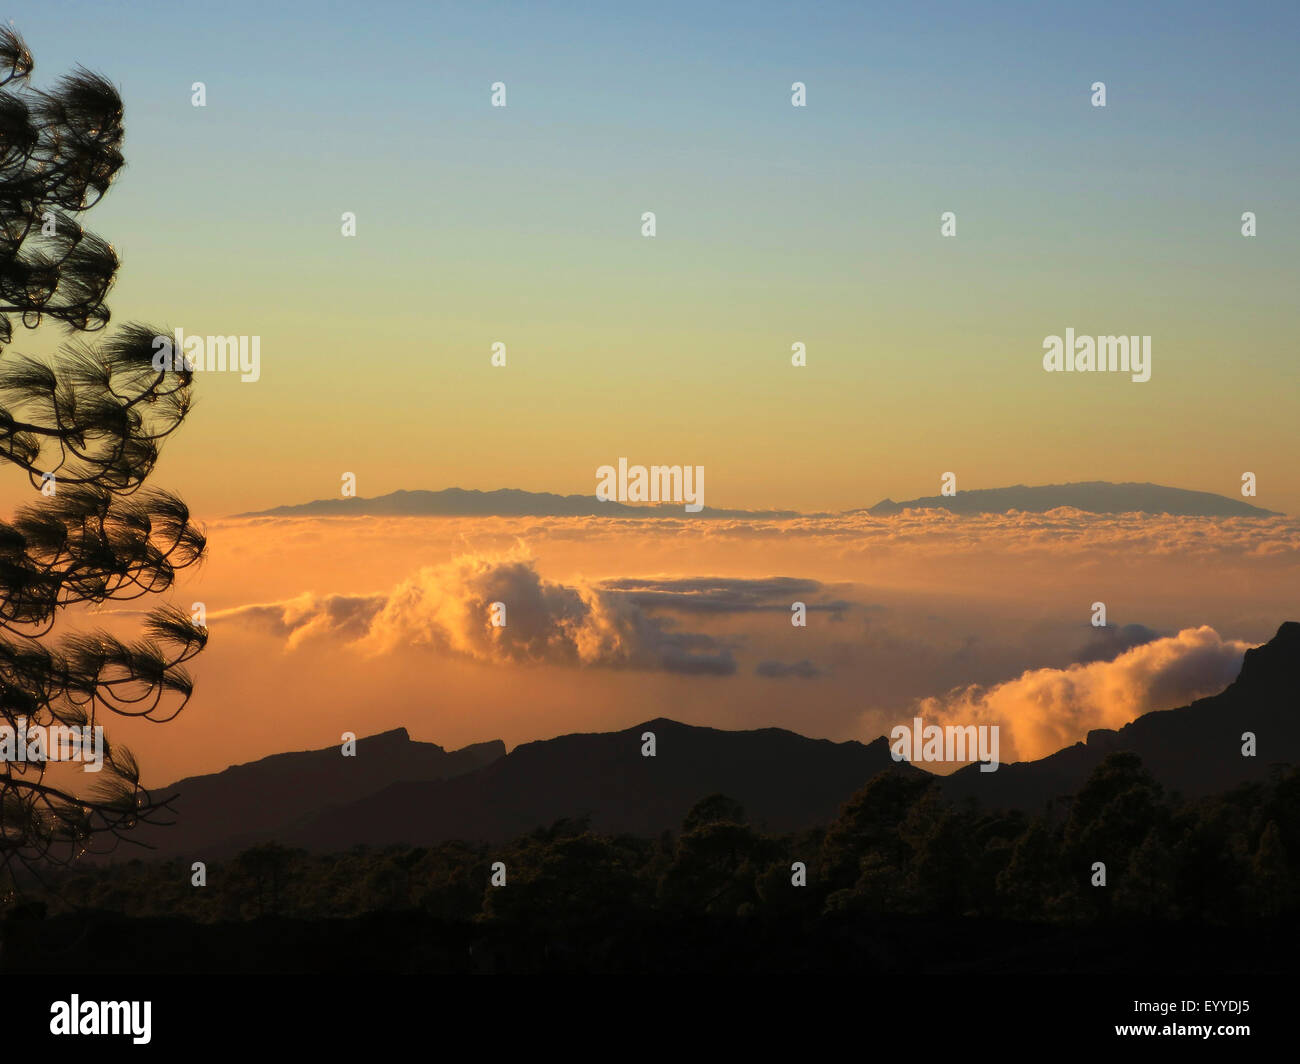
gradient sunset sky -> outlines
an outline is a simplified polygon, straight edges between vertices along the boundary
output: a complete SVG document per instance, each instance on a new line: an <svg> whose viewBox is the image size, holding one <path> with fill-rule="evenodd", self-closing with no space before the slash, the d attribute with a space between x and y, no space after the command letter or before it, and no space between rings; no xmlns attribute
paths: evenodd
<svg viewBox="0 0 1300 1064"><path fill-rule="evenodd" d="M355 472L366 497L400 488L501 487L593 494L595 467L618 459L705 465L710 506L833 510L937 493L941 472L956 471L960 488L1093 479L1148 481L1236 495L1243 470L1258 474L1260 506L1299 512L1297 322L1297 115L1296 9L1270 4L1267 34L1242 6L1105 3L1070 5L661 4L652 9L588 5L58 2L10 6L36 60L35 85L44 86L79 62L115 81L126 103L127 168L87 222L124 260L110 304L115 320L262 338L262 380L201 376L196 411L168 447L155 477L207 517L337 495L342 472ZM1043 337L1065 331L1152 335L1152 379L1044 373ZM46 352L61 335L51 328L16 335L13 351ZM940 212L957 212L957 238L939 237ZM508 344L508 367L489 366L492 342ZM658 236L640 236L641 212L656 211ZM807 83L808 107L791 107L791 82ZM507 84L508 107L489 106L492 82ZM1257 212L1259 236L1240 236L1244 210ZM357 213L358 236L340 236L341 212ZM793 342L807 344L808 367L790 367ZM1089 105L1095 80L1107 83L1107 107ZM206 82L207 107L191 107L192 82Z"/></svg>
<svg viewBox="0 0 1300 1064"><path fill-rule="evenodd" d="M150 484L178 491L210 534L209 558L167 594L183 610L202 602L214 638L195 664L196 696L174 723L115 722L113 737L141 753L150 785L291 749L318 749L394 727L446 746L624 728L662 716L720 728L784 727L811 736L869 741L912 717L1000 723L1006 758L1040 757L1089 733L1220 691L1300 601L1300 383L1296 354L1300 177L1296 10L1190 5L656 5L59 3L11 12L35 57L38 88L82 63L118 84L126 106L126 169L86 220L123 258L110 305L115 322L261 338L261 380L199 372L196 410L167 445ZM232 518L248 511L337 496L346 471L365 497L401 489L504 488L595 495L596 468L618 462L704 466L707 507L803 510L797 518ZM1244 471L1258 476L1256 504L1289 516L1225 519L1127 515L816 515L935 494L950 470L959 490L1086 480L1146 481L1238 497ZM1151 335L1152 375L1044 373L1044 337ZM140 634L137 604L108 604L91 619L125 638ZM52 353L62 332L17 332L6 353ZM40 499L16 474L0 485L0 508ZM493 601L509 602L509 627L488 625ZM790 624L793 599L807 602L808 627ZM939 235L943 211L957 213L957 236ZM506 83L508 107L490 106L492 83ZM807 107L791 107L791 83L807 85ZM1258 236L1241 236L1242 212L1256 213ZM508 365L490 365L492 343L507 344ZM357 236L341 236L342 213L356 212ZM644 211L656 212L657 236L640 235ZM1091 106L1093 82L1106 83L1107 107ZM207 107L191 106L193 82L205 82ZM807 366L791 366L793 343L806 344Z"/></svg>

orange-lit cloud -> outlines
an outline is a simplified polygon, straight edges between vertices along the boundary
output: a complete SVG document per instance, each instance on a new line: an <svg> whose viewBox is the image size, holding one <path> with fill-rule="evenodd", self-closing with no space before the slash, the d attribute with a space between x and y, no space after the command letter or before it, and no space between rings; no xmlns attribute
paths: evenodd
<svg viewBox="0 0 1300 1064"><path fill-rule="evenodd" d="M625 667L691 674L730 675L737 668L727 640L706 633L681 631L667 613L712 614L788 611L791 596L820 596L819 582L782 577L744 580L720 578L654 579L625 578L597 583L562 584L541 579L534 560L517 551L504 556L463 555L441 565L424 567L385 595L304 594L280 602L251 604L213 613L212 622L233 621L260 627L295 648L309 639L330 636L342 639L372 657L416 646L488 663L542 663L551 665ZM809 602L809 609L842 612L849 602ZM492 605L504 606L504 625L493 624ZM817 671L805 662L795 671L815 675ZM759 674L776 675L773 662Z"/></svg>
<svg viewBox="0 0 1300 1064"><path fill-rule="evenodd" d="M1211 627L1201 626L1127 650L1111 661L1097 661L1061 669L1035 669L1007 682L990 687L967 686L943 696L920 699L916 714L934 723L999 725L1003 761L1037 759L1079 740L1094 728L1118 728L1147 712L1173 708L1220 691L1237 676L1248 643L1223 639Z"/></svg>

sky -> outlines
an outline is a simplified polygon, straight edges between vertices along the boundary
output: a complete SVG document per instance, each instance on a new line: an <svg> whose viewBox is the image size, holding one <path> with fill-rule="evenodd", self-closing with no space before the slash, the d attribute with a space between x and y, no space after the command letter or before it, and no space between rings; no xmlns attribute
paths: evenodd
<svg viewBox="0 0 1300 1064"><path fill-rule="evenodd" d="M1287 515L1264 520L920 515L642 522L595 519L236 519L249 511L337 496L345 472L367 498L400 489L509 488L592 495L602 464L702 465L709 507L833 512L937 494L948 471L959 490L1089 480L1142 481L1239 497L1243 472L1255 473L1259 507L1300 514L1300 383L1295 344L1300 221L1295 7L1245 4L665 4L643 7L560 4L49 2L11 7L45 88L78 63L110 77L126 102L126 168L86 221L123 259L110 302L114 322L260 339L260 378L200 371L194 412L167 446L150 483L180 492L210 535L209 559L169 596L185 609L202 601L213 633L190 708L169 726L121 725L154 782L398 726L447 746L627 727L659 715L719 727L786 727L809 735L869 741L920 709L939 720L1004 722L1004 757L1037 757L1103 728L1222 689L1252 646L1294 614L1300 583L1300 522ZM1151 378L1043 371L1045 337L1151 336ZM65 334L19 330L8 352L50 355ZM505 632L485 629L482 608L497 596L515 611ZM0 510L34 499L16 475L0 485ZM110 607L94 620L127 635L140 615ZM1106 601L1112 625L1099 633L1089 622L1094 601ZM787 621L796 595L811 607L807 630Z"/></svg>
<svg viewBox="0 0 1300 1064"><path fill-rule="evenodd" d="M1261 506L1300 511L1296 447L1297 73L1290 48L1298 12L1280 5L903 5L671 4L614 13L589 5L68 3L19 4L11 16L36 56L38 86L81 63L113 79L125 99L128 167L87 222L122 254L113 319L262 338L259 381L214 373L200 382L196 412L168 448L157 477L212 517L337 495L342 472L357 473L359 494L451 486L591 493L595 467L618 459L705 465L711 506L834 510L932 494L948 470L964 488L1095 479L1149 481L1234 495L1244 471L1256 472ZM1044 373L1042 340L1065 332L1152 336L1152 379ZM48 327L17 341L15 350L46 351L60 336ZM940 213L956 212L956 237L940 237ZM1239 235L1244 210L1257 213L1257 236ZM792 82L807 85L807 107L791 107ZM342 212L357 214L357 236L341 236ZM491 84L506 84L507 107L491 107ZM642 212L656 212L656 237L641 236ZM492 343L506 343L507 366L490 365ZM1090 104L1096 80L1107 83L1107 107ZM205 82L206 107L191 106L193 82ZM791 366L793 343L806 344L807 366Z"/></svg>

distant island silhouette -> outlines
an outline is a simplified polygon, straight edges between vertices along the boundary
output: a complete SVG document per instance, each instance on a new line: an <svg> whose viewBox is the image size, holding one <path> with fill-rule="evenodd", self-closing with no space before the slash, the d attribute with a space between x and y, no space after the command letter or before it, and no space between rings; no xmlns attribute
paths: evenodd
<svg viewBox="0 0 1300 1064"><path fill-rule="evenodd" d="M1245 516L1256 517L1279 516L1278 512L1251 505L1240 500L1204 491L1194 491L1147 483L1091 481L1056 485L1034 486L1019 485L1003 488L961 491L951 496L931 496L899 502L887 499L864 511L874 516L888 516L910 509L944 509L956 514L1006 513L1011 511L1042 512L1062 507L1068 507L1091 513L1112 514L1138 512L1179 516Z"/></svg>
<svg viewBox="0 0 1300 1064"><path fill-rule="evenodd" d="M842 511L840 515L891 516L908 509L942 509L958 514L1006 513L1012 511L1043 512L1064 506L1092 513L1145 513L1181 516L1279 516L1276 512L1225 496L1147 483L1116 483L1092 481L1057 485L1011 487L962 491L952 496L929 496L901 502L886 499L871 507ZM314 516L603 516L683 519L682 507L676 503L639 505L597 500L594 495L566 495L510 489L483 491L456 487L439 490L400 490L372 498L323 499L233 515L237 517ZM838 516L830 512L724 509L707 506L693 518L781 518Z"/></svg>

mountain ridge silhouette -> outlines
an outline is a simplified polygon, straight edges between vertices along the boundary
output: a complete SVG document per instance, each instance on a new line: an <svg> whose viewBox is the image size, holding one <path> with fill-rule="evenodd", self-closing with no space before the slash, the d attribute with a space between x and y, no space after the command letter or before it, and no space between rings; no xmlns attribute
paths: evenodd
<svg viewBox="0 0 1300 1064"><path fill-rule="evenodd" d="M678 827L687 811L702 797L721 792L741 803L756 826L781 833L830 823L847 800L882 770L929 775L921 767L893 761L884 735L868 743L811 738L778 727L729 732L659 717L618 731L574 733L523 743L508 753L499 739L448 752L436 744L411 741L404 727L357 740L357 757L342 757L339 747L271 756L209 775L184 779L158 793L177 793L175 827L142 826L131 833L166 857L217 858L269 839L311 850L344 850L356 845L426 845L453 838L500 843L566 818L589 818L592 830L653 836ZM1176 709L1149 712L1118 729L1096 729L1080 742L1034 761L1005 764L984 774L976 763L935 779L948 800L973 799L982 806L1040 812L1054 800L1074 794L1107 754L1118 749L1135 751L1158 782L1188 798L1222 792L1240 784L1266 778L1274 765L1300 761L1300 622L1285 622L1271 640L1246 652L1238 677L1224 691ZM1256 735L1258 757L1242 757L1243 732ZM656 756L642 757L643 733L655 733Z"/></svg>

